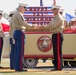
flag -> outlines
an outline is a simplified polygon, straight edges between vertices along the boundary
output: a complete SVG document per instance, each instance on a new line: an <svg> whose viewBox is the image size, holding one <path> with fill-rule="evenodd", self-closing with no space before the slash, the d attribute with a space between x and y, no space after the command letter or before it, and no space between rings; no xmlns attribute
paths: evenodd
<svg viewBox="0 0 76 75"><path fill-rule="evenodd" d="M52 7L51 6L47 7L48 6L42 7L43 6L39 6L35 7L27 7L26 13L25 11L24 14L25 21L27 21L27 23L37 24L40 25L44 25L44 21L46 25L47 23L48 25L49 21L51 21L54 16L52 10L51 9Z"/></svg>
<svg viewBox="0 0 76 75"><path fill-rule="evenodd" d="M2 27L4 32L9 32L9 27L10 29L9 25L2 23Z"/></svg>
<svg viewBox="0 0 76 75"><path fill-rule="evenodd" d="M53 0L53 5L56 5L56 0Z"/></svg>
<svg viewBox="0 0 76 75"><path fill-rule="evenodd" d="M33 16L34 14L34 13L30 11L31 12L27 11L25 13L24 11L24 16Z"/></svg>
<svg viewBox="0 0 76 75"><path fill-rule="evenodd" d="M3 17L2 17L1 21L2 27L4 32L9 32L9 27L10 29L9 22L9 21Z"/></svg>
<svg viewBox="0 0 76 75"><path fill-rule="evenodd" d="M66 12L65 17L66 21L69 23L72 18L73 18L75 17L71 15L67 13Z"/></svg>
<svg viewBox="0 0 76 75"><path fill-rule="evenodd" d="M53 12L49 12L47 13L43 13L43 16L53 17L53 15L54 17Z"/></svg>

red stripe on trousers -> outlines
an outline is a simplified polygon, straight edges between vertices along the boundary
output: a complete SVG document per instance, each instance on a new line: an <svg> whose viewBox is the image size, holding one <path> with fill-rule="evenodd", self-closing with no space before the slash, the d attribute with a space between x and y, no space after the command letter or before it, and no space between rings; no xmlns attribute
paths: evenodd
<svg viewBox="0 0 76 75"><path fill-rule="evenodd" d="M1 37L0 39L0 48L1 50L2 42Z"/></svg>
<svg viewBox="0 0 76 75"><path fill-rule="evenodd" d="M57 47L58 59L58 71L60 68L60 33L58 33L57 38Z"/></svg>
<svg viewBox="0 0 76 75"><path fill-rule="evenodd" d="M24 43L23 32L22 35L22 46L21 53L20 60L21 58L20 65L20 69L22 69L22 54L24 45L23 41Z"/></svg>

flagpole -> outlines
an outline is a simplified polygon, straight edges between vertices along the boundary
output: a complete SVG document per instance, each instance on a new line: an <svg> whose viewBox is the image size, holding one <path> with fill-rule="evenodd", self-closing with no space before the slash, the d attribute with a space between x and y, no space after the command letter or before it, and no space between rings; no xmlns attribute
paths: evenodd
<svg viewBox="0 0 76 75"><path fill-rule="evenodd" d="M44 1L40 0L40 6L43 6L43 2Z"/></svg>

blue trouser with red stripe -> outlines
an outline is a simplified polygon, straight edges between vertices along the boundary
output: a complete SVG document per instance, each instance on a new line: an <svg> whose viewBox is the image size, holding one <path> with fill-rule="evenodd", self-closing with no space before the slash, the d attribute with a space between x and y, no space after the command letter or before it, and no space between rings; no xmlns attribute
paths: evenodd
<svg viewBox="0 0 76 75"><path fill-rule="evenodd" d="M1 62L1 57L2 53L3 43L3 37L0 37L0 64Z"/></svg>
<svg viewBox="0 0 76 75"><path fill-rule="evenodd" d="M15 30L14 33L15 45L15 70L17 71L21 71L23 66L24 53L24 44L25 34L20 30Z"/></svg>
<svg viewBox="0 0 76 75"><path fill-rule="evenodd" d="M11 47L10 58L10 68L13 69L15 68L15 44L13 44L13 42L12 38L9 39Z"/></svg>
<svg viewBox="0 0 76 75"><path fill-rule="evenodd" d="M61 33L55 33L57 34L52 34L52 38L53 48L54 62L55 69L60 70L62 70L63 66L62 61L62 48L63 38L63 34Z"/></svg>

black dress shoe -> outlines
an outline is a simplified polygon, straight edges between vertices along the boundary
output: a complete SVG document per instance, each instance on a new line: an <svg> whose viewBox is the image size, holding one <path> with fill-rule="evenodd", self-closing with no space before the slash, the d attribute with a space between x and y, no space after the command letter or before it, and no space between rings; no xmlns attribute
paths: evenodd
<svg viewBox="0 0 76 75"><path fill-rule="evenodd" d="M9 68L12 70L14 70L14 68Z"/></svg>
<svg viewBox="0 0 76 75"><path fill-rule="evenodd" d="M28 70L14 70L17 72L26 72Z"/></svg>
<svg viewBox="0 0 76 75"><path fill-rule="evenodd" d="M53 69L50 70L52 71L57 71L57 69L55 68Z"/></svg>
<svg viewBox="0 0 76 75"><path fill-rule="evenodd" d="M1 67L0 65L0 69L3 69L5 67Z"/></svg>
<svg viewBox="0 0 76 75"><path fill-rule="evenodd" d="M55 68L50 71L61 71L63 69L59 69L59 70Z"/></svg>

